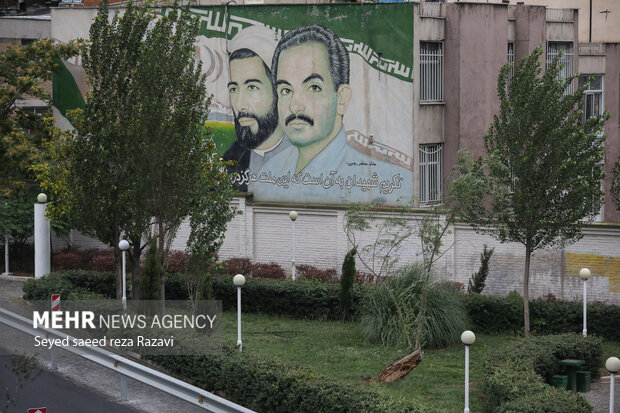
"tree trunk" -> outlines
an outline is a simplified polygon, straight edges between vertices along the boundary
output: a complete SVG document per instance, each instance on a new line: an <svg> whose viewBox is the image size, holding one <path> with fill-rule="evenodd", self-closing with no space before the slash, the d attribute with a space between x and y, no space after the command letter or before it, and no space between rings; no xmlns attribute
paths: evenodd
<svg viewBox="0 0 620 413"><path fill-rule="evenodd" d="M142 249L141 248L141 239L137 238L132 240L133 247L130 256L132 267L132 294L131 296L132 300L140 300L140 278L141 274L140 261Z"/></svg>
<svg viewBox="0 0 620 413"><path fill-rule="evenodd" d="M377 381L382 382L390 382L405 376L423 360L423 353L419 347L418 349L417 349L402 359L396 361L381 371L378 377Z"/></svg>
<svg viewBox="0 0 620 413"><path fill-rule="evenodd" d="M526 247L525 268L524 271L524 280L523 295L524 305L523 309L524 313L524 334L526 339L530 337L530 329L529 306L529 284L530 266L531 252L529 244L527 244Z"/></svg>
<svg viewBox="0 0 620 413"><path fill-rule="evenodd" d="M163 258L165 243L164 224L161 222L159 222L158 227L158 252L161 254L160 259L160 265L162 265L164 257ZM165 272L162 267L160 273L161 274L160 279L160 294L162 303L166 302L165 301Z"/></svg>
<svg viewBox="0 0 620 413"><path fill-rule="evenodd" d="M122 258L120 249L118 246L118 238L114 242L114 246L113 248L115 261L116 283L116 297L118 300L122 299Z"/></svg>

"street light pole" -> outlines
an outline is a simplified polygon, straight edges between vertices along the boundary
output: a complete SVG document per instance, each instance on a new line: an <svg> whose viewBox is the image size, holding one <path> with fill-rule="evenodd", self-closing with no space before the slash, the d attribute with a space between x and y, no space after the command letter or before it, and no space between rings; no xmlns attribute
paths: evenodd
<svg viewBox="0 0 620 413"><path fill-rule="evenodd" d="M241 288L245 283L245 278L242 274L238 274L234 276L233 281L234 284L237 288L237 306L238 310L237 314L238 336L237 344L240 352L242 351L241 328Z"/></svg>
<svg viewBox="0 0 620 413"><path fill-rule="evenodd" d="M586 337L587 335L587 281L591 276L591 271L587 268L583 268L579 271L579 275L583 281L583 336Z"/></svg>
<svg viewBox="0 0 620 413"><path fill-rule="evenodd" d="M122 252L122 286L123 292L122 301L123 309L125 312L127 308L126 299L126 252L129 247L128 241L123 239L118 244L119 248Z"/></svg>
<svg viewBox="0 0 620 413"><path fill-rule="evenodd" d="M4 271L3 275L10 275L9 268L9 236L7 233L5 236L5 273Z"/></svg>
<svg viewBox="0 0 620 413"><path fill-rule="evenodd" d="M614 393L615 381L616 377L615 376L620 370L620 359L617 357L609 357L605 363L605 367L610 374L609 387L609 413L614 413Z"/></svg>
<svg viewBox="0 0 620 413"><path fill-rule="evenodd" d="M614 405L615 379L615 375L620 369L620 360L616 357L611 357L606 360L605 367L609 371L610 375L610 403L609 412L614 413Z"/></svg>
<svg viewBox="0 0 620 413"><path fill-rule="evenodd" d="M298 217L298 213L295 211L291 211L289 214L289 218L291 219L292 223L292 280L295 281L296 277L295 256L295 222Z"/></svg>
<svg viewBox="0 0 620 413"><path fill-rule="evenodd" d="M471 330L467 330L462 333L461 338L462 343L465 345L465 404L464 413L470 413L469 404L469 348L475 341L475 335Z"/></svg>

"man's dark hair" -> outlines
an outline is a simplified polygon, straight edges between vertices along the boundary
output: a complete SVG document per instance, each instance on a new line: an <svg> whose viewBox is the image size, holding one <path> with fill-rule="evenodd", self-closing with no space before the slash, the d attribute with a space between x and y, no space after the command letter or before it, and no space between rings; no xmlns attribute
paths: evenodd
<svg viewBox="0 0 620 413"><path fill-rule="evenodd" d="M263 63L266 73L270 80L272 79L272 73L270 69L260 56L253 51L249 49L245 48L241 48L236 50L230 54L229 59L229 64L234 60L250 58L255 57L259 57Z"/></svg>
<svg viewBox="0 0 620 413"><path fill-rule="evenodd" d="M274 85L277 78L277 68L279 57L282 51L309 42L317 42L323 44L327 49L330 66L330 71L334 85L336 91L341 84L348 84L349 80L350 64L348 52L339 37L330 29L320 25L310 25L296 28L286 33L279 42L274 53L272 63Z"/></svg>

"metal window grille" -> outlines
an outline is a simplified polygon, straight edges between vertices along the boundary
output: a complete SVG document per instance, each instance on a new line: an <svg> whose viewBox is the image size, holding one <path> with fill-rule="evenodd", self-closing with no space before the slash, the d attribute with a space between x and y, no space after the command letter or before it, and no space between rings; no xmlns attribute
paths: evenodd
<svg viewBox="0 0 620 413"><path fill-rule="evenodd" d="M429 145L420 145L419 150L420 185L420 204L425 205L437 203L441 202L442 193L441 189L442 154L443 144L433 144Z"/></svg>
<svg viewBox="0 0 620 413"><path fill-rule="evenodd" d="M548 42L547 49L547 67L549 67L555 58L562 52L562 55L559 62L562 66L559 73L559 78L566 79L572 76L574 72L573 67L574 55L572 42ZM565 95L573 92L573 85L570 83L564 93Z"/></svg>
<svg viewBox="0 0 620 413"><path fill-rule="evenodd" d="M599 75L598 76L579 76L579 84L580 88L584 84L589 81L590 83L587 90L584 92L583 109L583 121L593 116L600 116L603 112L603 77ZM590 78L590 77L594 78L590 81Z"/></svg>
<svg viewBox="0 0 620 413"><path fill-rule="evenodd" d="M515 70L514 66L515 60L515 46L514 42L509 42L507 46L507 62L513 64L508 74L508 85L510 85L514 76L514 72Z"/></svg>
<svg viewBox="0 0 620 413"><path fill-rule="evenodd" d="M443 102L443 44L440 42L420 42L420 102Z"/></svg>

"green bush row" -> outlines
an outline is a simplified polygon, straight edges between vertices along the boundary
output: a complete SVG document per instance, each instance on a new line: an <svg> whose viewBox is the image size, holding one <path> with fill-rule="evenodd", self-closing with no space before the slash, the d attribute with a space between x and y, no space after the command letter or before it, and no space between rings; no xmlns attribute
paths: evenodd
<svg viewBox="0 0 620 413"><path fill-rule="evenodd" d="M116 283L115 274L111 273L105 273L82 270L67 270L54 272L38 279L28 279L25 284L23 290L24 293L23 298L27 300L49 300L52 294L61 294L61 298L66 300L112 298L116 298Z"/></svg>
<svg viewBox="0 0 620 413"><path fill-rule="evenodd" d="M303 368L269 358L250 354L229 347L224 349L222 355L204 356L150 356L146 357L171 373L191 381L195 385L259 412L286 413L294 412L323 413L369 412L384 413L415 413L424 411L419 407L409 402L396 401L372 391L357 389L335 382L314 378Z"/></svg>
<svg viewBox="0 0 620 413"><path fill-rule="evenodd" d="M564 359L575 359L586 360L582 369L590 371L593 378L598 377L602 354L601 339L590 336L585 338L576 334L563 334L552 336L542 336L510 343L487 353L484 364L484 389L487 397L486 408L487 412L510 413L537 412L586 413L592 411L590 405L579 395L571 392L547 387L544 383L550 383L552 376L556 374L566 374L565 367L558 365L558 361Z"/></svg>
<svg viewBox="0 0 620 413"><path fill-rule="evenodd" d="M515 292L506 297L487 296L475 294L467 295L466 305L472 324L472 329L477 332L484 333L496 333L509 331L518 332L523 331L523 299ZM535 299L529 302L531 332L537 334L579 333L583 328L583 304L579 302ZM588 317L588 333L602 337L609 340L620 341L620 331L617 327L620 323L620 306L595 303L588 305L587 311Z"/></svg>
<svg viewBox="0 0 620 413"><path fill-rule="evenodd" d="M340 285L313 281L274 280L248 277L243 288L242 311L281 315L309 319L340 319L344 316L340 303ZM115 298L115 276L111 273L100 273L81 270L68 270L53 273L46 277L28 280L24 288L24 299L48 300L51 293L60 293L65 298L84 294L88 291L110 298ZM500 297L475 294L465 294L465 303L471 322L471 329L478 333L521 332L523 328L523 299L514 292L505 297ZM552 300L531 300L530 305L530 320L532 332L537 335L576 332L582 331L582 303ZM588 305L588 333L614 341L620 341L620 330L616 326L620 325L620 306L596 303ZM215 276L213 282L214 299L222 300L224 310L236 308L236 289L230 276ZM184 278L178 274L168 274L166 284L166 300L184 300L188 298ZM360 317L362 300L373 286L356 284L351 288L353 318Z"/></svg>
<svg viewBox="0 0 620 413"><path fill-rule="evenodd" d="M343 313L340 303L340 285L324 283L313 281L287 281L252 278L247 278L242 290L242 311L268 314L285 315L297 318L310 319L334 320L343 318ZM213 282L213 290L215 299L222 301L223 310L236 308L236 289L230 276L215 276ZM352 312L354 316L359 315L361 298L365 295L366 286L353 285L351 289L352 305Z"/></svg>

